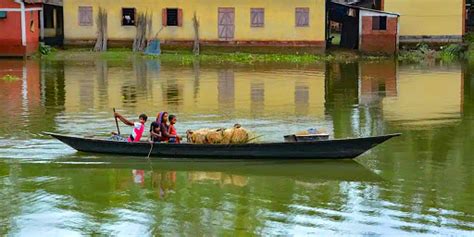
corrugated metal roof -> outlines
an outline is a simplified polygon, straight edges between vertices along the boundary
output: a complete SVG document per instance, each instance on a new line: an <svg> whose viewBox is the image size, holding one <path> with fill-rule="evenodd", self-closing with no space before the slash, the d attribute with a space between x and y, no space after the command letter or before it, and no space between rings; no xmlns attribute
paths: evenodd
<svg viewBox="0 0 474 237"><path fill-rule="evenodd" d="M331 4L341 5L342 6L355 9L366 11L382 13L391 15L395 15L400 16L400 14L391 12L384 11L378 10L357 6L346 4L336 2L332 1L331 0Z"/></svg>
<svg viewBox="0 0 474 237"><path fill-rule="evenodd" d="M26 3L41 3L50 5L63 6L63 0L22 0Z"/></svg>

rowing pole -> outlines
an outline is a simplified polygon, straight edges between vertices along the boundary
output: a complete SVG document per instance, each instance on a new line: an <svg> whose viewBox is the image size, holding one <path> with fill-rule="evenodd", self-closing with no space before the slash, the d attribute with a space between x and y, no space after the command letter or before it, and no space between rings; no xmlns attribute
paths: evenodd
<svg viewBox="0 0 474 237"><path fill-rule="evenodd" d="M117 130L118 134L119 135L120 135L120 131L117 118L115 115L116 111L115 108L113 108L114 116Z"/></svg>

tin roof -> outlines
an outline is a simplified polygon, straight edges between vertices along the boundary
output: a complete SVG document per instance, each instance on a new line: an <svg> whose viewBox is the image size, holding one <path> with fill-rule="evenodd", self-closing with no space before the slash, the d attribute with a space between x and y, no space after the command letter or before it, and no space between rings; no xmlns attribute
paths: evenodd
<svg viewBox="0 0 474 237"><path fill-rule="evenodd" d="M334 4L350 8L355 9L366 11L368 11L373 12L386 14L400 16L400 14L392 12L383 11L374 9L368 8L357 6L341 3L336 2L332 1L331 0L331 4Z"/></svg>
<svg viewBox="0 0 474 237"><path fill-rule="evenodd" d="M22 0L26 3L31 3L29 4L36 3L41 3L50 5L63 6L63 0Z"/></svg>

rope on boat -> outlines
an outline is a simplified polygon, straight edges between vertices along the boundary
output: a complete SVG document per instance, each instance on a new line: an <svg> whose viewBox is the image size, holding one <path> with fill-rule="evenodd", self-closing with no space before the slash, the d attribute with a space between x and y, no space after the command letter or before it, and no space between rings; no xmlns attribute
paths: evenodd
<svg viewBox="0 0 474 237"><path fill-rule="evenodd" d="M151 144L151 147L147 156L147 158L151 171L153 172L152 164L151 161L150 156L154 146L154 142L153 141L149 144Z"/></svg>

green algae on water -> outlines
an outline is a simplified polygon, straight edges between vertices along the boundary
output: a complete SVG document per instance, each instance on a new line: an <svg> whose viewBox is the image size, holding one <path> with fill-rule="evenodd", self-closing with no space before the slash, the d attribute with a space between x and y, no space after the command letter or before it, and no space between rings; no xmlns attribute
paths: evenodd
<svg viewBox="0 0 474 237"><path fill-rule="evenodd" d="M10 82L18 81L20 78L16 76L8 74L3 76L2 75L1 80L5 81Z"/></svg>

